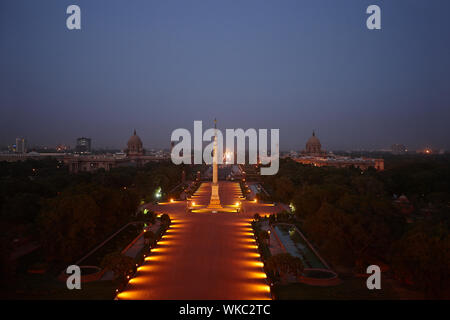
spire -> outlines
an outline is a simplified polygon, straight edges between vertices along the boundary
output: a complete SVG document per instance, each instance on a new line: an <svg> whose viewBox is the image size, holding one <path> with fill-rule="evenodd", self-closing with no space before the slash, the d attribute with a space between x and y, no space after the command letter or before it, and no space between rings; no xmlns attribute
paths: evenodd
<svg viewBox="0 0 450 320"><path fill-rule="evenodd" d="M134 134L136 137L136 129L134 129Z"/></svg>
<svg viewBox="0 0 450 320"><path fill-rule="evenodd" d="M313 130L312 136L315 136L315 131Z"/></svg>
<svg viewBox="0 0 450 320"><path fill-rule="evenodd" d="M214 128L217 129L217 121L215 117L214 122Z"/></svg>

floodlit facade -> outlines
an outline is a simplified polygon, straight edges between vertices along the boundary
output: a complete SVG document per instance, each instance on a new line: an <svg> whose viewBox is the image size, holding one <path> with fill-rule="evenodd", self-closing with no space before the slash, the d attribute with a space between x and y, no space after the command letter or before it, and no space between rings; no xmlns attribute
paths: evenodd
<svg viewBox="0 0 450 320"><path fill-rule="evenodd" d="M305 150L301 152L301 156L297 157L291 157L294 161L304 164L318 167L329 166L341 168L352 167L358 168L362 170L366 170L371 167L380 171L384 170L384 159L374 158L368 158L362 157L356 158L327 154L322 148L321 142L316 136L314 130L313 133L309 140L307 141Z"/></svg>

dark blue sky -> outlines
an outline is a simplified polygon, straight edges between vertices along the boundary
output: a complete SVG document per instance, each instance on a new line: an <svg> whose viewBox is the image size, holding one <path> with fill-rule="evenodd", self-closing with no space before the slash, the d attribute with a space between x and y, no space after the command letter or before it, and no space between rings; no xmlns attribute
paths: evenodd
<svg viewBox="0 0 450 320"><path fill-rule="evenodd" d="M16 136L25 136L33 144L74 144L78 136L92 136L94 147L123 147L135 127L147 147L168 147L172 130L182 127L192 130L194 120L203 120L206 126L217 116L220 128L280 128L280 149L301 149L314 128L326 149L384 148L394 143L402 143L412 148L431 146L450 149L450 0L399 0L391 1L339 0L179 0L88 1L44 0L0 0L0 146L12 143ZM369 4L379 4L382 10L382 31L368 31L365 25L366 9ZM82 9L82 31L69 31L66 27L66 7L77 3Z"/></svg>

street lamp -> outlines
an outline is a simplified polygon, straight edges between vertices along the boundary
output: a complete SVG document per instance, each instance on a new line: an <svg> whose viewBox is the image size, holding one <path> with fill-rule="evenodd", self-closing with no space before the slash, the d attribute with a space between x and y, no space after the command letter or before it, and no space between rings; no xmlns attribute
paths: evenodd
<svg viewBox="0 0 450 320"><path fill-rule="evenodd" d="M155 194L155 198L157 199L160 199L162 195L161 192L161 187L160 187L156 190Z"/></svg>

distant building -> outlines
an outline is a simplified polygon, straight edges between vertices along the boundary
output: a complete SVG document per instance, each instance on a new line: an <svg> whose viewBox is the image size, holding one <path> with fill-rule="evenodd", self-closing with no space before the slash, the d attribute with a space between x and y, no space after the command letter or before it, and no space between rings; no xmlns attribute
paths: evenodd
<svg viewBox="0 0 450 320"><path fill-rule="evenodd" d="M377 170L382 171L384 170L384 159L366 158L355 158L338 156L316 157L303 157L292 159L299 163L312 165L317 167L328 166L336 167L340 168L353 167L358 168L362 170L366 170L371 167Z"/></svg>
<svg viewBox="0 0 450 320"><path fill-rule="evenodd" d="M151 155L146 155L145 151L142 147L142 140L137 135L135 130L134 133L128 141L127 148L125 153L121 152L113 154L108 154L94 155L86 154L85 150L90 150L90 139L84 138L79 138L89 140L86 149L82 149L83 151L78 154L69 154L64 152L46 153L33 152L27 153L12 153L0 154L0 161L14 162L19 161L25 161L29 159L41 160L51 157L66 165L71 173L86 172L92 172L101 169L108 171L117 167L141 167L150 162L158 162L170 159L170 155L160 151L155 152Z"/></svg>
<svg viewBox="0 0 450 320"><path fill-rule="evenodd" d="M427 148L417 150L416 153L425 154L439 154L441 155L446 153L446 150L444 149L440 149L436 148L426 147Z"/></svg>
<svg viewBox="0 0 450 320"><path fill-rule="evenodd" d="M353 167L358 168L362 170L366 170L371 167L381 171L384 170L384 159L366 158L354 158L341 156L337 156L331 153L327 154L322 148L320 141L313 133L309 140L307 141L305 150L302 152L300 157L290 157L295 161L303 164L312 165L318 167L327 166L340 167L338 168Z"/></svg>
<svg viewBox="0 0 450 320"><path fill-rule="evenodd" d="M75 150L76 153L84 154L87 153L91 153L91 139L89 138L82 137L77 139Z"/></svg>
<svg viewBox="0 0 450 320"><path fill-rule="evenodd" d="M55 147L55 148L57 152L66 152L70 150L70 146L62 144L60 144Z"/></svg>
<svg viewBox="0 0 450 320"><path fill-rule="evenodd" d="M294 158L298 157L298 152L297 152L293 150L291 150L288 155L289 157Z"/></svg>
<svg viewBox="0 0 450 320"><path fill-rule="evenodd" d="M432 148L426 147L427 148L417 150L416 152L418 153L425 154L431 154L435 153Z"/></svg>
<svg viewBox="0 0 450 320"><path fill-rule="evenodd" d="M125 152L128 157L138 157L142 156L146 153L145 152L143 148L143 144L140 138L136 133L136 130L134 130L134 134L132 135L128 141L127 146L127 150L126 148Z"/></svg>
<svg viewBox="0 0 450 320"><path fill-rule="evenodd" d="M133 134L128 141L127 146L124 153L112 155L106 155L66 156L63 161L68 167L70 172L74 173L83 172L81 171L89 172L104 168L107 171L117 167L140 167L150 162L156 162L169 159L162 154L160 155L145 155L145 152L142 141L136 133L135 129Z"/></svg>
<svg viewBox="0 0 450 320"><path fill-rule="evenodd" d="M394 154L405 154L407 151L407 149L404 145L400 144L395 144L391 146L391 152Z"/></svg>
<svg viewBox="0 0 450 320"><path fill-rule="evenodd" d="M25 138L16 138L16 143L14 148L14 152L22 154L27 153L27 142Z"/></svg>
<svg viewBox="0 0 450 320"><path fill-rule="evenodd" d="M315 132L313 131L312 135L308 140L306 144L305 150L301 152L303 155L314 156L324 156L326 155L326 151L322 150L322 147L319 139L315 136Z"/></svg>

